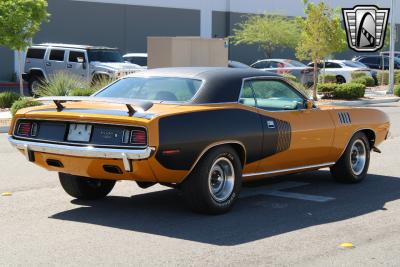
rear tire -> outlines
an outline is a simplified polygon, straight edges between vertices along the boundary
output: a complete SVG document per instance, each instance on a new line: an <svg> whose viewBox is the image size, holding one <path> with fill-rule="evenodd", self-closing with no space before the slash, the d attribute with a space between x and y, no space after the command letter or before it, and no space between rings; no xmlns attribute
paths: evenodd
<svg viewBox="0 0 400 267"><path fill-rule="evenodd" d="M340 84L346 83L346 80L343 76L339 75L337 76L336 77L337 83Z"/></svg>
<svg viewBox="0 0 400 267"><path fill-rule="evenodd" d="M348 145L343 155L335 165L331 167L331 173L335 180L339 182L346 183L357 183L362 181L366 176L368 171L370 159L370 145L366 135L362 132L358 132L353 136Z"/></svg>
<svg viewBox="0 0 400 267"><path fill-rule="evenodd" d="M221 214L230 210L238 197L241 189L242 166L239 157L234 149L229 146L221 146L210 151L202 158L192 172L181 185L182 192L188 206L195 212L211 214Z"/></svg>
<svg viewBox="0 0 400 267"><path fill-rule="evenodd" d="M95 179L62 173L59 173L59 179L62 186L66 193L75 198L85 200L91 200L100 199L106 197L111 191L115 185L116 181L108 180Z"/></svg>

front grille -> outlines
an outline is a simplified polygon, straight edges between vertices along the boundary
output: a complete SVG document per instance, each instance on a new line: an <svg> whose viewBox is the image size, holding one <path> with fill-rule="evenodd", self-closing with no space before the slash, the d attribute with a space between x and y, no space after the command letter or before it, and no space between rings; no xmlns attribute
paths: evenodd
<svg viewBox="0 0 400 267"><path fill-rule="evenodd" d="M61 144L85 145L91 145L95 147L135 147L139 148L147 147L147 132L146 128L139 126L131 126L78 122L66 121L36 120L31 120L21 119L17 121L13 136L19 139L27 139L37 141ZM78 139L70 138L70 127L76 127L76 124L80 124L87 125L86 129L90 129L88 141L83 141ZM131 136L136 136L136 138L132 138Z"/></svg>

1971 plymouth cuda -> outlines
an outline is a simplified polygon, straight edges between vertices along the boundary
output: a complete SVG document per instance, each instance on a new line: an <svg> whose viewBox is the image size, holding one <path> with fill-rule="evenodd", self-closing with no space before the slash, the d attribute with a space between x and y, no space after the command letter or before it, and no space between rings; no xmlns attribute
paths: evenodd
<svg viewBox="0 0 400 267"><path fill-rule="evenodd" d="M15 117L9 132L9 142L26 155L29 161L49 170L59 172L60 183L68 194L78 199L96 199L105 197L112 189L117 180L132 180L145 187L158 183L179 188L190 207L196 211L216 214L228 211L238 197L243 181L330 167L333 177L340 182L352 183L361 181L367 174L370 158L370 151L379 151L377 146L388 137L390 123L387 115L379 110L364 108L332 107L316 107L314 103L279 75L251 69L203 68L169 68L145 71L120 79L90 97L56 97L39 99L46 105L20 110Z"/></svg>

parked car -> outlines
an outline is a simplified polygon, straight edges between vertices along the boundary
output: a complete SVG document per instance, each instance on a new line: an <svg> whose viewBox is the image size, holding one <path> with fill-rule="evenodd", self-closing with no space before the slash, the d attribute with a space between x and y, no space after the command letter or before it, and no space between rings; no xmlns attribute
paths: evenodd
<svg viewBox="0 0 400 267"><path fill-rule="evenodd" d="M318 108L314 103L279 75L273 73L251 69L215 68L169 68L144 71L120 79L90 97L51 97L39 99L47 105L20 110L16 115L11 126L9 142L23 153L29 161L48 170L59 172L59 179L64 190L76 199L99 199L105 197L113 188L117 180L134 180L143 188L159 183L180 189L186 202L193 210L213 214L227 212L238 198L242 182L262 178L330 167L333 177L338 181L350 183L360 182L367 174L371 150L380 151L377 147L387 138L390 123L387 115L380 110L367 108L331 107Z"/></svg>
<svg viewBox="0 0 400 267"><path fill-rule="evenodd" d="M41 82L48 81L49 76L61 71L67 72L81 77L89 82L102 77L117 78L136 72L141 69L135 64L125 63L118 49L113 48L92 46L64 44L45 43L43 44L35 45L28 48L26 58L23 79L29 83L30 94L34 94L36 90L40 87Z"/></svg>
<svg viewBox="0 0 400 267"><path fill-rule="evenodd" d="M378 71L373 69L370 69L368 66L361 62L357 61L351 61L352 63L361 68L369 69L372 77L373 77L373 78L375 82L375 84L378 84L378 80L377 77Z"/></svg>
<svg viewBox="0 0 400 267"><path fill-rule="evenodd" d="M337 83L344 83L349 82L352 80L351 73L356 71L360 72L365 72L367 75L372 77L371 73L369 68L361 67L358 65L349 60L325 60L325 70L324 67L324 63L322 62L316 65L320 71L321 75L324 71L326 75L327 74L332 74L336 76ZM309 62L308 66L313 67L314 66L313 62Z"/></svg>
<svg viewBox="0 0 400 267"><path fill-rule="evenodd" d="M381 52L380 55L388 56L390 55L390 51L383 51L385 52ZM394 55L396 58L400 58L400 51L394 51Z"/></svg>
<svg viewBox="0 0 400 267"><path fill-rule="evenodd" d="M387 56L373 55L365 55L361 56L357 56L352 59L354 61L360 62L368 66L369 68L374 69L380 70L385 69L385 70L389 69L389 57ZM400 69L400 59L396 57L394 59L395 62L394 67L396 69Z"/></svg>
<svg viewBox="0 0 400 267"><path fill-rule="evenodd" d="M250 66L241 62L229 60L228 65L229 68L251 68Z"/></svg>
<svg viewBox="0 0 400 267"><path fill-rule="evenodd" d="M146 53L130 53L123 55L124 60L129 62L140 66L143 68L147 68L148 62L148 54Z"/></svg>
<svg viewBox="0 0 400 267"><path fill-rule="evenodd" d="M287 73L293 75L303 84L310 86L313 84L313 69L298 61L289 59L263 59L265 60L260 60L250 65L251 67L262 70L276 73L281 74Z"/></svg>

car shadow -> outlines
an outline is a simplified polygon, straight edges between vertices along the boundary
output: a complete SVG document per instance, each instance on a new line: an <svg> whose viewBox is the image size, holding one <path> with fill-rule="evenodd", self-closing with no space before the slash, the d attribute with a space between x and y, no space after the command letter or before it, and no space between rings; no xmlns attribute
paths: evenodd
<svg viewBox="0 0 400 267"><path fill-rule="evenodd" d="M224 215L212 216L196 214L189 211L185 206L183 200L176 190L167 190L131 196L132 198L112 196L100 201L84 201L72 200L78 207L74 209L54 214L49 218L92 224L138 232L146 233L216 245L227 246L237 245L309 227L348 219L379 210L384 210L385 203L399 199L400 195L400 179L396 177L384 176L371 174L361 184L340 184L333 182L328 171L319 171L287 176L277 179L248 184L243 190L253 190L249 187L261 187L284 180L309 183L311 184L286 190L299 193L321 195L336 198L328 202L316 202L263 195L254 195L239 199L232 211Z"/></svg>

